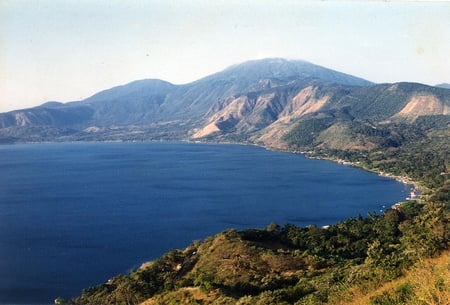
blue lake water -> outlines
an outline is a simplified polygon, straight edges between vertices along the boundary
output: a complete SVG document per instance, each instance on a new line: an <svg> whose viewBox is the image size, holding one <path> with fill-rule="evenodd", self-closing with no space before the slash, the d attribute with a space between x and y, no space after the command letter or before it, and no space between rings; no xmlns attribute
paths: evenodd
<svg viewBox="0 0 450 305"><path fill-rule="evenodd" d="M173 248L184 248L195 240L199 240L228 228L264 227L273 221L282 225L288 222L301 226L332 224L352 216L365 215L371 211L377 211L405 198L408 190L404 185L365 171L321 160L307 159L300 155L271 151L252 146L155 142L151 143L71 143L8 145L0 146L0 304L51 304L57 296L69 297L78 295L83 288L104 282L114 275L127 272Z"/></svg>

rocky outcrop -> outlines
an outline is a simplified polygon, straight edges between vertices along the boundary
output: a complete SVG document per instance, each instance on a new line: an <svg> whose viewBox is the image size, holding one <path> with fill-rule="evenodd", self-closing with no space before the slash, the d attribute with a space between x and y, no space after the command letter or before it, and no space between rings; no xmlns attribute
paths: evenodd
<svg viewBox="0 0 450 305"><path fill-rule="evenodd" d="M415 118L419 116L430 115L450 115L450 103L444 101L446 100L440 99L436 96L432 94L426 93L420 94L420 93L412 96L406 105L397 115L399 117L413 117Z"/></svg>

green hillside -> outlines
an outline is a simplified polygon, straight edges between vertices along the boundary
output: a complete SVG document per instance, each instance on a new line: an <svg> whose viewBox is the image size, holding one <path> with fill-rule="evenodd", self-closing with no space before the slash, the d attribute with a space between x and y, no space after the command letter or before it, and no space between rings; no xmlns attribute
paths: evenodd
<svg viewBox="0 0 450 305"><path fill-rule="evenodd" d="M384 283L407 274L410 269L425 258L438 256L449 247L449 215L442 204L430 203L424 206L416 203L405 203L401 208L389 210L381 216L373 215L366 218L352 218L325 229L316 227L300 228L290 225L282 227L272 224L264 230L226 231L182 250L174 250L134 271L129 275L120 275L101 285L85 290L80 297L67 302L71 304L137 304L147 300L146 304L334 304L333 300L348 293L351 287L369 293ZM439 283L443 288L449 288L448 278L442 278ZM370 304L406 304L402 301L384 303L374 301Z"/></svg>

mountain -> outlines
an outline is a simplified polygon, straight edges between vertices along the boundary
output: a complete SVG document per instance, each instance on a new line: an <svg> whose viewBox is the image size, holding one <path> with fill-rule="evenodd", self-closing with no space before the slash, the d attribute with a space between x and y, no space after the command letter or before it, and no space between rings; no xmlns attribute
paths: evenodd
<svg viewBox="0 0 450 305"><path fill-rule="evenodd" d="M228 97L238 93L257 90L293 80L316 78L351 85L370 85L370 82L302 61L290 61L282 59L269 59L257 61L251 61L231 67L223 71L185 85L175 85L159 80L143 80L112 88L98 93L84 100L73 103L61 104L54 102L44 104L39 107L23 110L13 111L0 117L0 127L5 127L31 125L45 125L52 123L44 120L14 120L15 117L39 117L42 109L53 108L74 110L80 107L88 107L92 109L92 117L84 117L74 121L79 122L93 123L101 125L115 124L120 125L143 123L181 118L195 118L203 115L209 107L211 103L221 98ZM59 121L52 124L59 125L64 125Z"/></svg>
<svg viewBox="0 0 450 305"><path fill-rule="evenodd" d="M363 86L371 85L370 82L359 78L335 71L303 61L295 60L289 60L277 58L250 61L237 65L232 66L222 71L206 77L192 83L183 86L170 97L167 106L173 109L168 109L168 112L183 117L187 116L186 108L190 116L203 115L209 108L213 102L242 93L258 91L265 89L279 86L294 81L305 81L317 79L327 82L332 82L346 85Z"/></svg>
<svg viewBox="0 0 450 305"><path fill-rule="evenodd" d="M245 141L278 148L286 148L290 145L286 138L301 125L320 122L321 129L315 131L323 146L332 147L337 146L330 141L336 131L352 132L347 125L370 126L374 128L381 123L405 121L412 122L423 116L450 115L449 90L414 83L374 84L365 80L303 61L272 58L260 60L255 60L232 66L222 71L190 83L182 85L176 85L160 80L152 79L136 81L100 92L84 100L66 103L50 102L37 107L0 114L0 142L55 141L78 140L128 140L183 139L223 141ZM358 140L338 147L370 149L378 144L369 141L365 144Z"/></svg>
<svg viewBox="0 0 450 305"><path fill-rule="evenodd" d="M443 88L448 89L450 89L450 83L443 83L435 85L435 87Z"/></svg>

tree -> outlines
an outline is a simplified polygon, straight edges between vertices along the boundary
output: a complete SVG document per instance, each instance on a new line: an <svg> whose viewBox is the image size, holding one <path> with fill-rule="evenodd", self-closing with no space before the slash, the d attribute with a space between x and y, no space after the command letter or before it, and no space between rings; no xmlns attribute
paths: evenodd
<svg viewBox="0 0 450 305"><path fill-rule="evenodd" d="M448 247L450 243L450 217L448 211L446 211L445 205L441 203L429 203L424 206L423 212L410 221L405 222L399 227L403 234L401 240L406 248L406 253L417 259L436 256L442 250Z"/></svg>

